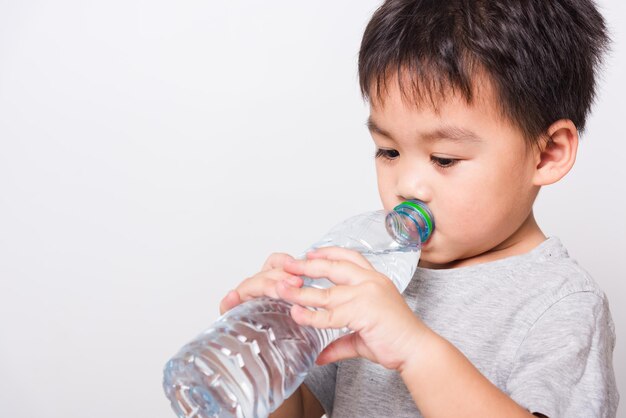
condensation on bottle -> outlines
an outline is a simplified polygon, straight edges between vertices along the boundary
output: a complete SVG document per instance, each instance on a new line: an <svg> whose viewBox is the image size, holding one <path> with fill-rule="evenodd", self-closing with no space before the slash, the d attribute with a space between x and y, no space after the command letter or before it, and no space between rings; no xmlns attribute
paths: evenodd
<svg viewBox="0 0 626 418"><path fill-rule="evenodd" d="M279 407L302 383L321 351L334 340L351 331L347 329L321 329L297 325L290 316L291 303L282 300L263 297L242 303L221 316L209 328L183 347L165 366L163 388L178 418L264 418ZM400 292L404 291L412 277L418 262L422 243L428 239L434 230L434 219L426 205L417 199L401 203L389 212L382 211L368 212L350 218L331 229L321 240L312 245L310 249L328 246L338 246L360 251L374 268L392 280ZM323 289L334 285L328 279L312 279L304 277L304 285Z"/></svg>

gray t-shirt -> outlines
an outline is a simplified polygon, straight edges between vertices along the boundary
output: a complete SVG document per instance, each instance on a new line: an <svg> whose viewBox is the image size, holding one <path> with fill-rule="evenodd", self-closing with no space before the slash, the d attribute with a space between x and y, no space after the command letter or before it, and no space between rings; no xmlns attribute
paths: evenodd
<svg viewBox="0 0 626 418"><path fill-rule="evenodd" d="M612 360L615 336L607 299L588 274L572 259L557 238L550 238L528 253L479 265L447 270L434 270L419 268L403 295L408 306L433 330L456 346L489 380L529 411L541 413L550 417L615 417L619 397L616 386ZM402 417L422 417L399 374L362 358L356 358L314 368L304 382L321 403L329 418Z"/></svg>

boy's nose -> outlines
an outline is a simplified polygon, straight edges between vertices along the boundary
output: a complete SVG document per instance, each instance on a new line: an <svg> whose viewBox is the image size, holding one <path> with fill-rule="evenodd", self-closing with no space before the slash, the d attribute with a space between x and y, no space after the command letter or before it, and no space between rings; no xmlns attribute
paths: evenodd
<svg viewBox="0 0 626 418"><path fill-rule="evenodd" d="M418 199L426 203L430 202L432 198L432 191L428 184L427 179L419 175L413 170L408 170L399 176L397 184L397 193L402 200Z"/></svg>

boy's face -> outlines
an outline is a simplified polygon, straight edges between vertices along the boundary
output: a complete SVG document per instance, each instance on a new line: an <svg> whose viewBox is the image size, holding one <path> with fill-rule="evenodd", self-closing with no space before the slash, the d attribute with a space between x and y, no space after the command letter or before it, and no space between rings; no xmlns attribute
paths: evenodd
<svg viewBox="0 0 626 418"><path fill-rule="evenodd" d="M379 193L385 209L389 210L402 201L413 198L424 201L432 211L436 225L435 232L422 250L420 265L433 268L446 268L463 266L529 251L529 240L536 239L539 231L532 216L532 204L540 188L533 184L533 175L539 162L538 153L527 146L520 130L498 114L494 96L488 86L480 88L470 106L463 98L452 96L440 101L437 112L430 106L415 106L403 100L396 83L389 83L389 89L383 104L372 103L369 125L377 150L376 165Z"/></svg>

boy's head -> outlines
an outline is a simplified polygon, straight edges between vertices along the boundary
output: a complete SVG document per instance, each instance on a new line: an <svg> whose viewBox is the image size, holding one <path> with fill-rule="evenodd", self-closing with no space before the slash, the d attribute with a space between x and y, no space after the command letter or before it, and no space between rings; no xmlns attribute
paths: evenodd
<svg viewBox="0 0 626 418"><path fill-rule="evenodd" d="M594 97L597 67L608 42L604 21L591 0L475 0L388 0L375 12L364 34L359 57L360 86L364 96L374 101L384 98L390 79L401 74L401 90L408 100L417 103L434 103L451 93L459 94L470 104L474 98L475 79L483 74L495 88L498 110L521 129L528 141L537 142L550 124L559 119L570 119L581 131Z"/></svg>
<svg viewBox="0 0 626 418"><path fill-rule="evenodd" d="M525 242L541 233L532 219L532 205L540 186L557 181L571 168L575 158L579 130L583 129L595 93L595 76L608 40L604 21L591 0L476 0L388 0L375 12L364 34L359 57L359 74L362 93L370 101L371 113L368 125L377 146L377 171L381 198L387 208L405 198L423 199L430 205L437 222L437 230L423 254L427 261L442 265Z"/></svg>

